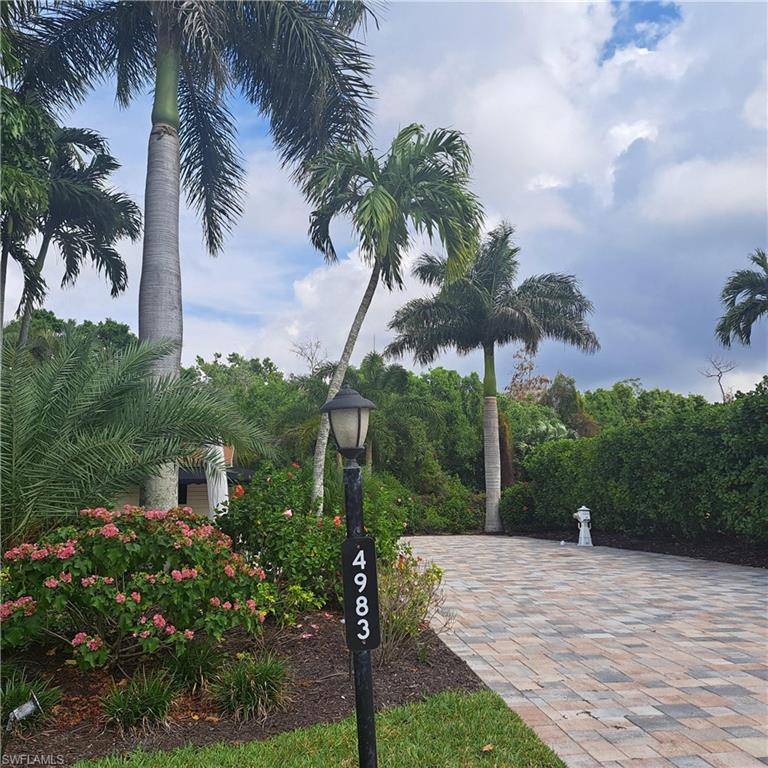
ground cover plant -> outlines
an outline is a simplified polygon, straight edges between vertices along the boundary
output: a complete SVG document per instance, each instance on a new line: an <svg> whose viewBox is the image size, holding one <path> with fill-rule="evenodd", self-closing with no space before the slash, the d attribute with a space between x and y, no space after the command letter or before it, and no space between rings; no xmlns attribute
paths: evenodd
<svg viewBox="0 0 768 768"><path fill-rule="evenodd" d="M445 768L472 768L479 766L534 768L564 768L564 764L495 693L484 691L476 693L444 693L420 703L385 711L377 719L378 729L379 763L383 768L422 768L427 765ZM239 745L216 744L204 749L185 747L169 754L139 752L128 756L78 764L78 768L195 768L205 766L257 765L263 768L316 768L320 766L356 766L355 722L352 718L341 723L298 730L265 741Z"/></svg>

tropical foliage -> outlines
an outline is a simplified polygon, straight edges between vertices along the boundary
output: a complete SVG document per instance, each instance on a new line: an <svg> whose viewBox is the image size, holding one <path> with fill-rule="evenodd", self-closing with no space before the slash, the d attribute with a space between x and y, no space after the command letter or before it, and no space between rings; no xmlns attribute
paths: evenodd
<svg viewBox="0 0 768 768"><path fill-rule="evenodd" d="M57 246L64 262L62 286L73 283L77 278L83 263L87 258L107 279L114 297L127 287L126 265L114 247L121 238L137 239L140 233L141 215L138 208L127 196L108 187L110 177L120 166L110 154L105 140L97 133L85 129L59 128L53 138L53 149L45 164L47 196L46 212L35 223L28 236L39 235L41 239L39 250L32 264L35 280L28 279L22 299L23 316L18 343L23 346L27 341L33 308L45 285L41 276L49 248L53 244Z"/></svg>
<svg viewBox="0 0 768 768"><path fill-rule="evenodd" d="M613 531L639 536L697 539L713 534L742 535L768 542L768 377L752 393L738 394L733 402L725 404L699 404L693 408L685 408L645 421L609 428L592 438L548 442L530 451L523 462L529 483L505 490L505 516L512 530L573 528L572 513L583 503L595 511L594 532Z"/></svg>
<svg viewBox="0 0 768 768"><path fill-rule="evenodd" d="M716 334L721 344L729 348L734 340L746 345L750 344L753 327L760 318L768 314L768 257L763 249L758 248L748 257L756 269L743 269L735 271L727 280L721 294L721 302L726 311L717 324Z"/></svg>
<svg viewBox="0 0 768 768"><path fill-rule="evenodd" d="M444 350L454 347L460 355L482 349L485 363L483 423L486 491L486 532L498 531L501 527L498 510L501 479L495 353L496 346L517 342L533 353L546 337L563 341L587 352L596 351L599 343L586 322L592 307L573 276L550 273L528 278L516 286L519 250L513 243L513 228L506 222L491 231L480 247L476 260L464 276L451 280L451 266L446 259L430 254L422 255L413 273L424 283L439 290L433 297L411 300L396 313L389 326L399 334L387 349L387 353L398 356L410 351L418 363L429 364Z"/></svg>
<svg viewBox="0 0 768 768"><path fill-rule="evenodd" d="M2 609L3 638L6 646L25 646L46 634L70 645L75 659L85 666L99 666L186 644L199 632L218 640L229 627L242 626L255 633L269 614L290 618L295 610L305 609L309 596L294 588L280 595L258 562L231 552L231 540L204 517L197 516L188 508L165 511L126 507L122 510L85 509L70 523L37 540L5 550L3 562L7 572Z"/></svg>
<svg viewBox="0 0 768 768"><path fill-rule="evenodd" d="M331 221L339 215L350 215L360 243L360 255L373 270L328 389L327 399L333 398L342 385L356 341L380 279L388 289L403 286L403 258L411 241L411 228L441 242L447 253L446 268L451 278L461 274L473 257L481 218L481 208L476 198L468 189L471 155L468 145L459 131L440 129L427 133L422 125L412 124L399 131L384 157L369 147L338 145L309 163L303 190L314 207L310 219L310 239L330 263L338 258L330 236ZM324 413L315 447L313 498L322 502L324 469L329 428L328 416Z"/></svg>
<svg viewBox="0 0 768 768"><path fill-rule="evenodd" d="M93 334L79 333L65 339L51 357L39 362L27 352L4 349L0 409L0 426L3 448L1 461L3 493L2 504L5 540L8 545L20 536L47 529L62 518L73 516L80 507L113 501L165 462L196 453L201 445L226 440L238 445L245 455L265 446L263 434L220 394L187 378L158 380L148 377L155 360L166 353L170 343L132 344L117 353L102 347Z"/></svg>

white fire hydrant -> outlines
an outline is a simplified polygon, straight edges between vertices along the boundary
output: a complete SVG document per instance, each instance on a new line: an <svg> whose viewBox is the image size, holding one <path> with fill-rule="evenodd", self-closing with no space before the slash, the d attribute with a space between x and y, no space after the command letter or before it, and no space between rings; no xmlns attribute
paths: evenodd
<svg viewBox="0 0 768 768"><path fill-rule="evenodd" d="M573 516L578 521L579 531L579 535L578 546L593 546L590 532L591 524L591 519L590 510L585 506L581 506Z"/></svg>

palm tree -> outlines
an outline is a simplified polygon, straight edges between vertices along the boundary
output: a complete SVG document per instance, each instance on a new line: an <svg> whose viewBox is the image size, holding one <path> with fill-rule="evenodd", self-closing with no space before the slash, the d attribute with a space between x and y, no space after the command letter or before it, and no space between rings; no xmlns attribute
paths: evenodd
<svg viewBox="0 0 768 768"><path fill-rule="evenodd" d="M26 350L17 351L6 345L0 387L0 435L3 447L0 463L3 490L2 507L5 542L9 544L28 533L38 533L84 506L110 502L171 460L197 454L203 444L236 443L246 454L265 450L264 436L241 416L239 410L219 394L187 377L150 378L155 361L167 354L172 341L135 343L118 352L105 351L94 333L69 333L53 356L40 362Z"/></svg>
<svg viewBox="0 0 768 768"><path fill-rule="evenodd" d="M530 277L515 286L519 266L518 259L519 248L512 241L514 229L504 221L487 235L479 249L476 261L465 276L451 283L447 282L448 266L444 259L428 254L421 256L413 273L425 283L438 288L437 294L430 298L412 300L396 312L390 326L399 334L386 350L387 354L398 356L410 350L420 364L429 364L443 349L454 348L463 355L482 348L484 356L484 398L483 421L486 498L485 532L499 532L501 528L498 506L500 494L500 458L496 380L494 355L496 346L516 342L522 343L528 351L534 352L544 338L558 339L588 352L599 349L598 340L587 324L586 317L592 310L592 303L583 295L574 276L551 273Z"/></svg>
<svg viewBox="0 0 768 768"><path fill-rule="evenodd" d="M47 195L47 210L35 226L42 239L40 247L32 268L38 280L42 280L41 275L51 243L56 243L66 263L61 286L76 281L83 261L88 257L98 270L106 274L114 297L127 286L127 274L124 261L113 246L122 236L137 240L141 227L141 215L137 206L126 196L106 187L109 176L120 166L110 154L105 141L98 133L83 129L61 128L54 137L54 147L48 162ZM18 341L20 347L27 343L32 314L36 301L31 285L24 290L21 305L22 318ZM91 154L87 162L82 153Z"/></svg>
<svg viewBox="0 0 768 768"><path fill-rule="evenodd" d="M721 301L726 311L717 324L716 335L723 346L729 347L735 339L745 345L750 345L752 328L760 318L768 313L768 258L764 250L758 248L748 258L758 269L743 269L733 272L726 282L721 294Z"/></svg>
<svg viewBox="0 0 768 768"><path fill-rule="evenodd" d="M154 376L179 374L183 331L178 237L180 184L185 187L189 204L202 216L206 247L214 255L221 251L224 235L241 212L243 164L235 142L235 127L225 99L239 90L269 119L272 136L284 162L300 165L320 150L337 141L357 141L367 132L368 112L363 102L370 96L368 59L349 35L368 15L363 1L275 0L268 2L211 2L207 0L154 0L150 2L99 0L91 3L61 2L52 12L38 15L24 44L23 87L48 96L53 101L74 102L106 75L116 79L118 102L124 107L151 87L154 93L146 179L144 244L139 299L139 336L143 341L167 337L177 342L165 357L154 361ZM176 466L170 465L144 485L145 499L153 505L168 506L177 496Z"/></svg>
<svg viewBox="0 0 768 768"><path fill-rule="evenodd" d="M310 221L310 235L313 245L325 255L326 261L335 262L337 257L330 235L330 223L338 215L349 215L360 240L360 255L372 268L371 275L328 389L328 399L333 398L341 387L356 340L380 279L389 290L403 285L403 260L411 241L409 225L431 238L437 236L447 251L446 269L451 279L459 276L474 255L481 216L480 204L468 188L471 157L469 146L458 131L440 129L427 133L421 125L413 124L399 131L386 155L378 156L373 149L356 145L334 147L309 164L304 190L314 208ZM322 500L325 458L329 431L328 416L323 414L314 453L313 502Z"/></svg>

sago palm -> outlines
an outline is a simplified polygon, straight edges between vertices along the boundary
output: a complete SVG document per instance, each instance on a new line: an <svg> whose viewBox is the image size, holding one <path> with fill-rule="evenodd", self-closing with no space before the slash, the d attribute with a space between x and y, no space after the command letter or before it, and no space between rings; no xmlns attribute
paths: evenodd
<svg viewBox="0 0 768 768"><path fill-rule="evenodd" d="M768 257L763 249L758 248L748 257L757 269L743 269L733 272L726 282L721 294L721 301L726 311L717 324L716 334L720 342L726 347L730 347L733 341L737 340L745 345L750 345L752 329L757 321L768 313Z"/></svg>
<svg viewBox="0 0 768 768"><path fill-rule="evenodd" d="M172 342L135 343L119 353L104 352L93 334L69 334L53 357L41 362L24 350L18 352L6 345L3 361L0 406L2 509L4 544L9 544L26 532L38 532L89 505L109 503L170 461L200 453L200 445L225 442L239 445L239 452L254 453L266 445L262 433L241 417L239 410L221 395L187 377L150 377L155 361L167 354Z"/></svg>
<svg viewBox="0 0 768 768"><path fill-rule="evenodd" d="M227 107L227 97L241 92L268 120L274 142L284 161L298 165L335 141L356 141L367 131L368 114L364 101L372 94L366 80L370 63L349 35L369 12L363 2L272 0L268 2L211 2L207 0L154 0L147 2L99 0L92 2L63 2L37 17L24 50L23 87L49 96L53 100L72 102L83 97L90 87L107 76L115 79L119 105L125 106L149 89L154 92L146 181L144 244L139 299L139 335L142 340L168 338L178 342L166 356L154 362L154 375L179 375L183 331L178 233L180 184L185 187L189 204L201 214L206 245L213 255L221 251L224 235L241 212L243 163L236 146L234 121ZM176 468L171 466L145 485L146 502L165 507L176 497L177 480Z"/></svg>
<svg viewBox="0 0 768 768"><path fill-rule="evenodd" d="M413 124L399 131L386 154L378 155L373 149L356 145L336 147L321 155L309 165L304 190L314 207L310 221L310 234L313 245L324 254L327 262L335 262L337 257L330 235L331 220L340 215L350 216L359 241L360 256L372 267L371 275L328 389L328 399L333 398L341 387L358 336L380 279L388 289L403 286L403 261L411 242L411 229L440 240L447 253L446 268L450 278L459 276L474 256L481 217L481 206L468 188L471 159L469 146L458 131L439 129L428 133L421 125ZM322 499L324 470L329 427L328 417L323 414L314 455L313 501Z"/></svg>
<svg viewBox="0 0 768 768"><path fill-rule="evenodd" d="M52 152L47 164L47 208L36 224L36 233L41 236L41 243L33 265L34 274L40 279L50 245L56 244L65 263L62 285L75 282L84 260L90 260L97 270L106 274L113 296L118 295L127 285L126 265L114 246L123 236L135 240L140 235L141 217L139 209L127 196L108 187L109 177L120 165L109 153L105 140L97 133L84 129L62 128L55 134ZM23 347L27 342L32 314L36 301L32 285L26 285L22 299L22 318L18 344Z"/></svg>
<svg viewBox="0 0 768 768"><path fill-rule="evenodd" d="M438 288L438 292L430 298L412 300L397 311L389 327L397 332L397 337L386 349L387 354L398 356L410 351L420 364L429 364L443 350L453 348L463 355L482 348L484 356L484 399L483 424L486 498L486 532L496 532L502 530L498 509L501 488L495 353L496 346L517 342L533 353L546 338L561 340L587 352L599 349L598 340L586 321L593 305L582 293L576 279L569 275L550 273L530 277L515 285L519 266L518 257L519 249L513 244L513 227L503 222L483 240L474 263L466 275L452 282L448 282L449 269L445 259L428 254L421 256L413 273L426 284Z"/></svg>

